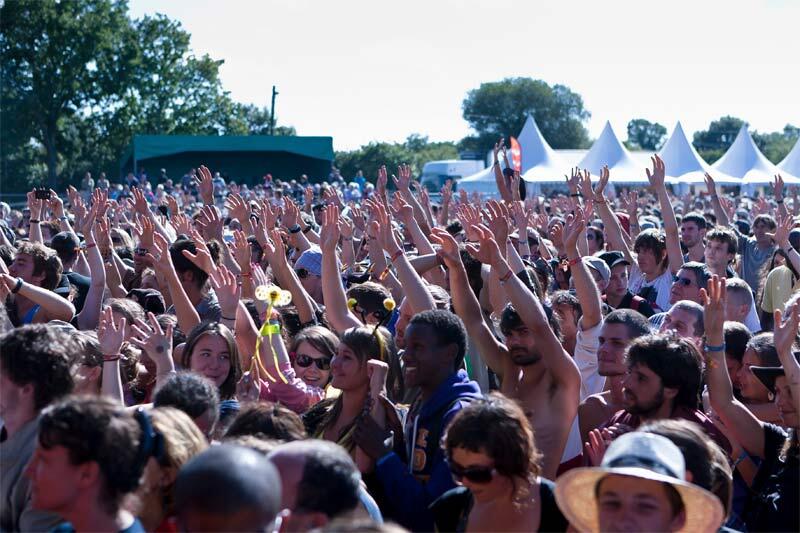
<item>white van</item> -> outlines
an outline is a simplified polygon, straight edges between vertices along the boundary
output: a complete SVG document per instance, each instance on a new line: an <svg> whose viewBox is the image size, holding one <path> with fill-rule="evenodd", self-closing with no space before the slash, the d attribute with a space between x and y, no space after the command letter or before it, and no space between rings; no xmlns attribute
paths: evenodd
<svg viewBox="0 0 800 533"><path fill-rule="evenodd" d="M485 168L485 162L481 160L440 160L427 162L423 167L420 183L431 192L439 192L447 180L452 179L455 183L462 178L470 176Z"/></svg>

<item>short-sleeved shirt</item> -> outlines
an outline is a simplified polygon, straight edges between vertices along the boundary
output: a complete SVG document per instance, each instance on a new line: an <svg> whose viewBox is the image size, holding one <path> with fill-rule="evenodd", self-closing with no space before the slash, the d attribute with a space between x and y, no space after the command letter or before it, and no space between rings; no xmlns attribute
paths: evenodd
<svg viewBox="0 0 800 533"><path fill-rule="evenodd" d="M759 273L763 265L770 259L778 246L774 245L764 249L759 248L755 237L748 237L743 235L734 229L738 237L738 247L741 257L741 276L755 292L758 288L759 284Z"/></svg>
<svg viewBox="0 0 800 533"><path fill-rule="evenodd" d="M641 297L659 310L664 311L668 310L670 306L669 302L671 289L673 281L673 273L667 268L661 275L650 281L646 281L644 275L636 264L631 266L631 271L629 279L628 288L632 293Z"/></svg>
<svg viewBox="0 0 800 533"><path fill-rule="evenodd" d="M777 309L784 310L785 303L788 301L794 291L800 290L800 280L794 278L792 270L785 266L779 266L771 271L768 275L764 286L763 295L760 307L763 311L771 314Z"/></svg>

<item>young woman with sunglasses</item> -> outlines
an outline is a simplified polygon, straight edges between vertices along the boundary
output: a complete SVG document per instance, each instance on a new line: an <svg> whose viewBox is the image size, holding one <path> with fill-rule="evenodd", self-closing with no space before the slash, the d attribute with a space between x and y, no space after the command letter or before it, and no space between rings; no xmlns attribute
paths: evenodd
<svg viewBox="0 0 800 533"><path fill-rule="evenodd" d="M443 440L448 463L454 479L461 486L446 493L432 505L439 531L566 531L567 522L557 506L554 495L555 483L540 477L540 454L535 445L533 431L523 411L516 402L498 393L492 393L484 400L477 401L464 408L454 417Z"/></svg>
<svg viewBox="0 0 800 533"><path fill-rule="evenodd" d="M286 378L286 382L280 379L273 382L262 377L260 399L272 402L279 402L291 410L299 414L303 413L325 397L331 377L331 362L339 347L339 338L328 329L321 326L310 326L301 331L293 338L288 354L278 346L276 352L278 365L276 370L274 357L263 357L262 361L271 375L281 374Z"/></svg>

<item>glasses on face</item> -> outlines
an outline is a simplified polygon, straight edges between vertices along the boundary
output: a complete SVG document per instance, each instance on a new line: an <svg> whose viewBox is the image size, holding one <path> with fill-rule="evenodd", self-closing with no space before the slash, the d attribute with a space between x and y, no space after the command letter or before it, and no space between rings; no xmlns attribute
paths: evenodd
<svg viewBox="0 0 800 533"><path fill-rule="evenodd" d="M588 232L587 235L587 240L595 240L595 236L594 233Z"/></svg>
<svg viewBox="0 0 800 533"><path fill-rule="evenodd" d="M686 287L691 286L693 282L691 279L683 277L677 277L677 275L674 279L674 282L682 285Z"/></svg>
<svg viewBox="0 0 800 533"><path fill-rule="evenodd" d="M449 462L449 467L451 474L455 481L460 482L465 479L473 483L482 484L486 484L490 482L496 472L495 468L487 467L472 467L464 468L455 463Z"/></svg>
<svg viewBox="0 0 800 533"><path fill-rule="evenodd" d="M294 270L300 279L304 279L308 277L309 273L308 269L302 268L298 268Z"/></svg>
<svg viewBox="0 0 800 533"><path fill-rule="evenodd" d="M315 364L318 369L325 371L330 370L330 365L332 358L329 357L313 358L311 356L304 354L298 354L295 358L295 362L299 367L306 368L314 364Z"/></svg>

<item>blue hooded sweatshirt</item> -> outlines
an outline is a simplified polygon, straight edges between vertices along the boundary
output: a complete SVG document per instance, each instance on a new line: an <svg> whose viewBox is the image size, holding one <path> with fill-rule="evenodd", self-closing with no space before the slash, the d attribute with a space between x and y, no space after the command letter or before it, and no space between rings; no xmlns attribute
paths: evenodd
<svg viewBox="0 0 800 533"><path fill-rule="evenodd" d="M406 463L397 453L391 452L378 460L376 464L376 473L385 491L385 499L391 506L388 515L408 529L414 531L432 531L434 527L433 516L428 509L429 505L446 491L455 487L440 442L446 427L458 411L473 401L483 397L477 382L471 381L464 370L459 370L442 382L431 397L425 402L415 401L407 416L404 431L407 456L411 459Z"/></svg>

